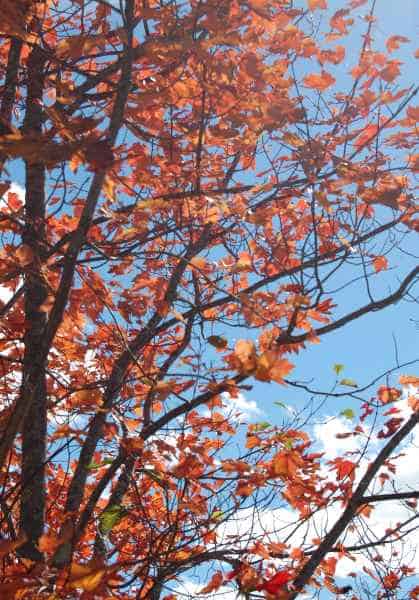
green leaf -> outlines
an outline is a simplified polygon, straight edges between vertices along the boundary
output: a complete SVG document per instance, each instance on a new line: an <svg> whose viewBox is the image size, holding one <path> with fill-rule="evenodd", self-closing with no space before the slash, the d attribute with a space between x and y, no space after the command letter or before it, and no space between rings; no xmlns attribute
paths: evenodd
<svg viewBox="0 0 419 600"><path fill-rule="evenodd" d="M100 463L96 463L95 461L91 461L87 466L87 469L90 470L95 470L104 466L105 465L112 464L114 461L114 459L109 457L110 458L106 458Z"/></svg>
<svg viewBox="0 0 419 600"><path fill-rule="evenodd" d="M358 385L355 380L348 378L344 378L346 379L342 379L339 383L340 383L340 385L357 388L358 386Z"/></svg>
<svg viewBox="0 0 419 600"><path fill-rule="evenodd" d="M339 414L344 417L351 420L352 419L356 416L355 415L354 411L350 408L346 408Z"/></svg>
<svg viewBox="0 0 419 600"><path fill-rule="evenodd" d="M102 465L102 463L97 463L93 461L92 461L87 465L87 469L90 470L94 470L100 468Z"/></svg>
<svg viewBox="0 0 419 600"><path fill-rule="evenodd" d="M211 518L214 520L220 520L223 516L223 511L217 510L218 511L214 511L211 515Z"/></svg>
<svg viewBox="0 0 419 600"><path fill-rule="evenodd" d="M119 505L113 505L108 508L100 515L99 520L99 529L103 536L109 533L115 525L119 523L123 517L127 514L127 510L123 506Z"/></svg>
<svg viewBox="0 0 419 600"><path fill-rule="evenodd" d="M265 421L257 423L254 426L254 431L257 432L262 431L272 426L271 425L269 422Z"/></svg>
<svg viewBox="0 0 419 600"><path fill-rule="evenodd" d="M274 404L280 407L285 409L287 408L286 404L282 403L284 402L278 401L274 401Z"/></svg>
<svg viewBox="0 0 419 600"><path fill-rule="evenodd" d="M338 363L333 365L333 369L337 376L338 375L344 370L344 365Z"/></svg>

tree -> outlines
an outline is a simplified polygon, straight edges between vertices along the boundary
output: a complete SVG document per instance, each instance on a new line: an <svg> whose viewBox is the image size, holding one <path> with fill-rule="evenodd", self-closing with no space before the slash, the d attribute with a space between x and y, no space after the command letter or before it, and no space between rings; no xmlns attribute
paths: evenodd
<svg viewBox="0 0 419 600"><path fill-rule="evenodd" d="M352 400L364 399L361 421L341 436L363 440L358 455L340 455L327 465L311 445L308 426L316 408L285 419L282 424L252 423L245 432L235 413L234 399L257 382L305 387L292 378L292 356L359 318L413 296L418 267L389 270L394 253L418 228L413 195L417 109L413 105L418 88L398 86L402 66L396 52L410 40L398 34L388 38L384 51L374 45L376 1L353 0L331 13L325 0L295 3L277 0L197 0L181 2L148 0L6 0L2 1L0 130L2 263L1 349L1 598L175 598L180 576L200 567L203 594L231 584L246 598L298 598L309 588L326 586L334 597L349 592L353 598L417 598L409 565L393 558L387 565L378 555L364 592L342 589L334 579L338 559L398 544L415 525L417 490L398 489L397 456L419 420L414 391L418 379L404 375L399 387L387 381L371 400L349 379L340 380ZM297 546L289 530L270 532L260 525L227 537L233 521L285 503L297 514L296 531L307 527ZM374 537L367 520L375 504L402 501L409 514L398 528ZM351 35L357 35L360 11L367 12L357 54L351 53L350 81L339 75ZM364 285L356 306L349 306L339 292L355 281ZM315 536L311 524L327 509L337 510L335 525L324 523ZM23 197L9 181L21 178ZM356 542L345 543L348 530L354 532Z"/></svg>

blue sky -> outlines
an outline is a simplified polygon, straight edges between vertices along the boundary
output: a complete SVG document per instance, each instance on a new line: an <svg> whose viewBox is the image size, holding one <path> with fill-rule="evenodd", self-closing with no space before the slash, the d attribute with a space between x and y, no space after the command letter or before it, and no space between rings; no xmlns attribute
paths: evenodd
<svg viewBox="0 0 419 600"><path fill-rule="evenodd" d="M319 345L308 345L307 349L291 359L297 366L289 378L310 381L311 388L326 392L332 389L336 383L337 377L333 369L333 364L340 363L346 366L339 378L346 377L354 379L361 388L396 365L419 360L419 329L413 319L419 319L418 304L404 300L379 312L369 314L341 329L325 335ZM397 2L390 0L378 0L376 13L379 24L374 36L377 46L384 48L385 42L391 35L405 35L412 43L404 45L394 57L403 61L400 86L409 86L417 80L418 61L413 58L419 20L419 3L415 0L405 0ZM273 423L280 423L287 411L272 403L278 400L299 409L311 396L292 387L252 381L253 390L245 393L246 398L251 401L250 415L253 420L267 420ZM333 435L338 431L350 430L351 424L340 419L328 426L324 425L328 417L338 415L343 408L350 407L359 415L359 402L347 397L341 399L331 398L326 401L317 417L319 425L314 432L323 450L329 444L334 447ZM383 297L391 289L397 288L397 282L417 261L418 250L417 235L411 234L404 243L404 248L417 256L409 258L397 251L388 256L393 269L381 283L375 299ZM349 311L365 304L365 296L357 285L349 287L342 302ZM347 71L352 57L350 53L359 50L359 36L354 36L347 48L347 57L336 75L338 83L348 83ZM389 380L397 382L398 373L418 373L418 363L400 368ZM188 580L182 591L194 598L200 587ZM390 519L395 507L388 506L381 516L384 522ZM340 9L345 4L340 0L334 0L328 3L332 11ZM210 597L229 600L235 597L227 593ZM384 380L380 380L364 397L368 398ZM360 16L366 13L365 7L361 7L358 12ZM347 388L338 385L335 390L344 392ZM258 414L254 412L254 402L262 412ZM406 465L412 464L413 453ZM388 210L384 209L385 215L388 219Z"/></svg>
<svg viewBox="0 0 419 600"><path fill-rule="evenodd" d="M419 326L415 327L414 319L419 319L418 304L405 300L380 312L369 314L341 329L325 335L319 345L311 345L292 360L297 366L291 377L313 381L313 388L327 391L335 383L336 376L332 368L335 363L345 364L344 376L353 378L361 387L388 369L394 368L396 364L419 359ZM397 2L390 0L377 0L376 11L378 24L373 36L377 46L383 48L387 39L392 35L403 35L410 39L410 43L402 45L393 57L404 62L401 68L402 75L398 83L402 87L414 84L419 72L418 60L414 58L419 22L419 3L415 0L404 0ZM366 26L361 17L367 13L370 3L357 10L359 27L354 27L354 35L349 38L345 61L333 73L337 80L337 86L348 84L347 72L354 62L353 53L359 52L359 34ZM397 277L401 278L417 262L418 252L417 234L411 233L403 246L417 257L410 260L403 254L396 252L389 257L394 272L389 274L387 280L392 282L392 290L397 286ZM255 383L254 391L248 396L257 400L259 395L264 398L263 405L267 408L269 399L279 397L292 403L298 395L294 390L274 385L268 386ZM345 292L344 304L351 310L363 305L365 298L359 286L355 284ZM316 11L315 18L321 17L326 27L330 14L347 4L341 0L329 0L329 11ZM407 373L417 372L417 364L401 370ZM383 297L388 290L384 284L375 298ZM389 209L383 209L383 216L389 218ZM300 6L306 4L299 0L296 4ZM336 410L330 405L330 411Z"/></svg>

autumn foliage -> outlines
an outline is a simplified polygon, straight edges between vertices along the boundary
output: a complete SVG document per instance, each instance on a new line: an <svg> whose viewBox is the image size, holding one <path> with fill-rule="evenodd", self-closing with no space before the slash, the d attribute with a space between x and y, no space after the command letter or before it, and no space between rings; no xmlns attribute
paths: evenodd
<svg viewBox="0 0 419 600"><path fill-rule="evenodd" d="M0 255L0 464L0 599L181 599L181 584L194 573L200 583L190 597L234 590L245 598L291 600L324 588L331 597L417 600L412 568L402 552L404 538L415 522L418 491L399 487L397 463L419 419L418 379L402 370L364 387L340 374L342 365L335 365L338 399L346 398L353 407L342 411L350 429L335 432L337 439L354 441L355 449L327 459L313 440L312 422L323 396L292 377L298 356L329 333L414 295L418 272L407 250L401 263L393 257L402 240L408 245L419 229L413 179L418 169L416 93L400 55L413 57L412 43L401 31L377 42L376 0L343 0L335 11L326 0L184 0L2 0L0 28ZM279 422L241 423L239 401L254 389L260 403L269 384L291 400L294 389L303 389L315 398L309 407L297 406ZM376 507L385 502L404 502L406 520L380 534L368 530ZM261 523L267 510L281 511L293 513L295 531ZM339 563L354 560L365 553L365 562L353 568L349 585L339 579ZM356 305L347 303L347 288L357 283ZM328 509L332 517L318 521Z"/></svg>

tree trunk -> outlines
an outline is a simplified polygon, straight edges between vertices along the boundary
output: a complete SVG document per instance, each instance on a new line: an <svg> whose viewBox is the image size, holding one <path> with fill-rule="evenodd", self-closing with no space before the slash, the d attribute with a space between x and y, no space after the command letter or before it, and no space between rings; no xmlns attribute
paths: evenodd
<svg viewBox="0 0 419 600"><path fill-rule="evenodd" d="M45 168L43 164L26 161L25 229L21 240L31 250L32 260L25 270L25 305L24 365L21 391L27 410L22 429L22 487L20 520L21 528L27 537L27 542L20 550L20 554L33 560L40 560L42 555L37 548L37 542L43 531L45 506L45 464L47 417L46 361L42 357L40 351L46 323L46 313L41 308L47 296L47 286L42 273L42 266L45 259ZM35 47L28 60L28 76L26 109L24 127L25 134L37 134L42 132L42 111L41 104L43 89L45 60L44 53L39 47Z"/></svg>

